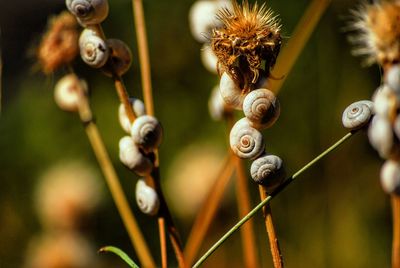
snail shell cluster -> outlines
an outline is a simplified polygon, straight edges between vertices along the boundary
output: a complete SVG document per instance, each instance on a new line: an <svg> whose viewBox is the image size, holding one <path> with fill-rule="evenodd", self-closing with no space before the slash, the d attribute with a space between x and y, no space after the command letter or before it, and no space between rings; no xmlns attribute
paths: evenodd
<svg viewBox="0 0 400 268"><path fill-rule="evenodd" d="M92 29L88 28L83 30L79 39L80 54L83 61L90 66L94 68L99 68L103 67L106 63L108 59L109 55L109 50L105 40L99 37Z"/></svg>
<svg viewBox="0 0 400 268"><path fill-rule="evenodd" d="M76 112L78 109L80 94L79 89L86 93L87 89L87 85L84 81L79 79L75 74L69 74L60 79L55 86L54 93L54 98L57 105L63 110L71 112Z"/></svg>
<svg viewBox="0 0 400 268"><path fill-rule="evenodd" d="M119 106L118 112L118 116L120 124L122 128L125 132L130 133L132 125L127 115L124 105L121 103ZM129 101L136 116L140 116L145 115L145 107L143 102L139 99L134 98L130 98Z"/></svg>
<svg viewBox="0 0 400 268"><path fill-rule="evenodd" d="M82 26L86 27L86 26L98 24L105 20L108 15L109 9L108 0L66 0L66 5L68 9L71 13L75 15L78 21Z"/></svg>
<svg viewBox="0 0 400 268"><path fill-rule="evenodd" d="M370 101L366 100L361 100L363 101L358 101L353 103L346 108L343 113L342 118L342 123L345 128L352 130L360 129L368 124L371 118L374 113L374 103Z"/></svg>
<svg viewBox="0 0 400 268"><path fill-rule="evenodd" d="M261 156L252 162L250 171L252 179L259 184L264 185L270 192L282 183L284 179L285 173L282 160L279 156L266 154Z"/></svg>
<svg viewBox="0 0 400 268"><path fill-rule="evenodd" d="M149 187L143 179L141 179L137 181L135 192L137 204L140 210L145 214L154 216L158 213L160 205L160 201L157 193L153 188Z"/></svg>
<svg viewBox="0 0 400 268"><path fill-rule="evenodd" d="M119 145L119 157L121 162L127 167L139 175L142 176L150 174L153 168L153 163L150 158L143 153L130 136L125 136L120 140Z"/></svg>

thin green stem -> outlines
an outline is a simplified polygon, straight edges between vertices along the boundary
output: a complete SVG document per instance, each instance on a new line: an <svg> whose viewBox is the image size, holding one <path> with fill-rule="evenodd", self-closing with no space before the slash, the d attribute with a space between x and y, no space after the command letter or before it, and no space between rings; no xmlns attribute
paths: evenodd
<svg viewBox="0 0 400 268"><path fill-rule="evenodd" d="M341 145L355 134L358 131L354 131L347 134L330 147L323 152L311 161L290 177L281 185L269 195L252 210L244 217L237 223L210 248L193 266L193 268L199 267L210 255L214 252L235 232L245 223L249 220L261 209L272 200L272 198L281 192L292 182L299 176L319 161Z"/></svg>

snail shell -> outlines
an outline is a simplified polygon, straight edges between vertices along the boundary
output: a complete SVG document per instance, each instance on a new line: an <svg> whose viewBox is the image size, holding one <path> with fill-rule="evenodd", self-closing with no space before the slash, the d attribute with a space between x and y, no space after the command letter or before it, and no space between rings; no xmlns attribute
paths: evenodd
<svg viewBox="0 0 400 268"><path fill-rule="evenodd" d="M109 10L108 1L106 0L66 0L66 5L68 9L71 13L75 15L79 23L84 27L89 25L93 25L98 24L105 20L108 14Z"/></svg>
<svg viewBox="0 0 400 268"><path fill-rule="evenodd" d="M389 117L394 113L396 112L397 100L395 92L389 87L385 85L383 85L376 90L372 98L372 100L374 104L374 110L377 115L384 117Z"/></svg>
<svg viewBox="0 0 400 268"><path fill-rule="evenodd" d="M212 29L216 27L221 26L221 22L216 18L216 15L219 10L223 8L231 8L232 4L228 1L223 1L201 0L195 2L190 9L189 14L189 19L190 29L193 36L198 42L205 43L209 41L210 33Z"/></svg>
<svg viewBox="0 0 400 268"><path fill-rule="evenodd" d="M122 128L122 129L128 133L130 133L132 124L131 124L129 119L126 113L125 106L121 103L119 106L118 113L119 121ZM129 101L131 104L134 112L137 117L139 117L143 115L145 115L145 106L143 102L139 99L134 98L130 98Z"/></svg>
<svg viewBox="0 0 400 268"><path fill-rule="evenodd" d="M400 95L400 66L399 64L391 66L386 73L385 80L386 84L393 90L395 91L397 96L399 97Z"/></svg>
<svg viewBox="0 0 400 268"><path fill-rule="evenodd" d="M141 179L137 182L135 191L136 195L136 201L139 208L144 214L151 215L153 216L157 214L159 210L160 204L159 198L156 192L153 188L149 187L143 179Z"/></svg>
<svg viewBox="0 0 400 268"><path fill-rule="evenodd" d="M254 90L247 94L244 99L243 106L243 110L245 115L249 120L251 126L255 128L260 129L266 128L271 126L275 123L278 118L280 114L280 106L279 102L273 92L267 89L262 88Z"/></svg>
<svg viewBox="0 0 400 268"><path fill-rule="evenodd" d="M58 81L55 87L54 94L54 98L57 105L63 110L72 112L76 112L78 109L79 98L80 98L79 90L87 91L87 84L83 81L78 79L76 75L71 74L65 76Z"/></svg>
<svg viewBox="0 0 400 268"><path fill-rule="evenodd" d="M226 114L230 112L230 110L226 105L220 94L219 90L219 86L218 85L213 88L208 104L209 112L213 120L219 121L222 120L225 116Z"/></svg>
<svg viewBox="0 0 400 268"><path fill-rule="evenodd" d="M80 53L82 59L85 63L94 68L99 68L105 65L108 59L109 55L109 50L104 40L95 34L95 32L91 29L84 29L79 39Z"/></svg>
<svg viewBox="0 0 400 268"><path fill-rule="evenodd" d="M250 170L252 179L259 184L266 186L267 190L272 190L281 184L284 179L285 173L283 165L283 162L281 158L275 155L263 155L252 162Z"/></svg>
<svg viewBox="0 0 400 268"><path fill-rule="evenodd" d="M373 102L366 100L361 100L363 101L358 101L353 103L346 108L343 113L342 118L342 123L344 127L348 129L353 130L359 129L368 124L368 123L372 116L374 112L374 106Z"/></svg>
<svg viewBox="0 0 400 268"><path fill-rule="evenodd" d="M253 159L257 157L264 152L265 146L263 137L261 133L256 129L250 126L250 124L247 118L243 118L236 122L236 123L232 128L230 134L230 144L231 148L235 154L241 158L249 159Z"/></svg>
<svg viewBox="0 0 400 268"><path fill-rule="evenodd" d="M390 123L388 119L379 116L375 116L372 120L370 126L368 130L368 135L370 143L374 149L378 151L379 155L383 158L387 158L393 153L394 145L394 140L393 131Z"/></svg>
<svg viewBox="0 0 400 268"><path fill-rule="evenodd" d="M227 105L233 108L238 110L242 110L243 102L245 97L246 96L242 94L242 90L240 88L230 76L227 72L224 72L221 77L220 82L220 92L223 99Z"/></svg>
<svg viewBox="0 0 400 268"><path fill-rule="evenodd" d="M218 59L209 45L205 44L204 44L201 50L201 59L204 67L210 72L216 74L218 73L217 70Z"/></svg>
<svg viewBox="0 0 400 268"><path fill-rule="evenodd" d="M380 175L380 179L382 187L385 192L389 194L393 194L400 195L400 164L397 162L393 160L387 160L382 167Z"/></svg>
<svg viewBox="0 0 400 268"><path fill-rule="evenodd" d="M142 149L146 152L150 152L157 148L161 144L163 133L162 127L158 120L154 116L144 115L137 118L133 123L131 129L131 135L134 142Z"/></svg>
<svg viewBox="0 0 400 268"><path fill-rule="evenodd" d="M109 59L109 64L107 64L105 69L103 70L107 75L112 76L113 73L119 76L121 76L126 73L129 69L131 65L132 61L132 54L130 49L127 44L122 41L118 39L107 39L106 42L108 49L109 47L110 53ZM112 68L112 70L109 69Z"/></svg>
<svg viewBox="0 0 400 268"><path fill-rule="evenodd" d="M393 125L393 129L396 136L399 141L400 139L400 115L397 115Z"/></svg>
<svg viewBox="0 0 400 268"><path fill-rule="evenodd" d="M153 168L153 164L151 160L141 152L131 137L125 136L120 140L119 145L119 153L120 161L131 170L141 176L147 175L151 172Z"/></svg>

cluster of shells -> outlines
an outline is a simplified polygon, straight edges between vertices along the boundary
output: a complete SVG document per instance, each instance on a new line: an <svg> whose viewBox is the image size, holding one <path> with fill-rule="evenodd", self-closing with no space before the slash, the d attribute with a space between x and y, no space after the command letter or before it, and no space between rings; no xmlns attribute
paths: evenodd
<svg viewBox="0 0 400 268"><path fill-rule="evenodd" d="M120 77L128 71L132 61L132 54L129 48L123 41L116 39L105 39L104 35L99 24L104 21L108 15L109 7L107 0L66 0L66 5L69 11L73 14L84 29L81 34L79 40L80 55L83 61L88 65L94 68L101 68L104 74L114 77ZM162 139L162 128L158 120L154 117L146 114L143 102L138 99L132 98L129 100L136 118L132 123L129 119L125 107L121 104L118 111L119 121L122 129L129 134L123 137L119 142L119 156L120 160L126 167L140 176L147 176L153 171L155 158L154 152L160 144ZM147 185L144 179L140 179L137 183L136 188L136 200L138 205L142 212L151 215L157 214L160 202L156 191L151 187ZM76 111L79 99L78 91L74 89L77 83L83 83L75 78L74 83L70 83L65 86L66 82L63 80L63 86L56 86L56 102L63 108L72 111ZM64 101L64 104L59 104Z"/></svg>
<svg viewBox="0 0 400 268"><path fill-rule="evenodd" d="M345 127L353 130L361 128L369 123L368 136L371 146L377 151L382 158L386 160L381 169L380 177L382 188L386 193L400 195L400 117L399 113L400 103L400 65L394 65L386 70L383 84L376 89L371 101L359 101L347 107L343 114L342 120Z"/></svg>

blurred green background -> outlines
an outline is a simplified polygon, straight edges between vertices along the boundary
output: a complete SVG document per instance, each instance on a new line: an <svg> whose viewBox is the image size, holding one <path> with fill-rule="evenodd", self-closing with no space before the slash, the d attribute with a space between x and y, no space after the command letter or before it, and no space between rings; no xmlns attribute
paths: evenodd
<svg viewBox="0 0 400 268"><path fill-rule="evenodd" d="M61 73L47 77L34 70L35 60L31 55L45 28L48 16L63 11L63 0L15 0L11 2L2 0L0 6L1 46L4 67L0 129L0 268L23 267L29 239L43 231L34 208L34 190L41 175L54 165L72 160L82 161L93 168L99 170L82 126L76 114L63 113L54 103L52 90ZM287 267L389 267L391 247L391 221L389 199L382 191L379 182L379 170L383 162L370 147L365 133L360 133L311 169L272 202L276 228ZM342 110L353 101L369 99L380 82L379 67L361 68L359 59L353 57L343 29L349 10L357 5L357 1L334 0L323 17L285 83L279 96L281 104L281 117L273 127L264 131L268 151L283 157L290 175L346 133L341 123ZM171 168L178 157L190 146L209 147L221 160L227 147L225 124L210 120L207 104L210 91L217 82L217 77L204 69L200 59L200 45L191 37L188 21L188 12L194 0L175 0L171 1L144 1L150 52L156 114L163 124L165 136L160 152L161 171L164 185L179 172L179 168ZM134 201L133 191L137 178L124 168L118 160L118 141L124 135L118 123L117 114L118 100L111 80L86 66L78 59L74 65L78 74L88 80L98 125L136 215L155 257L159 260L158 234L156 221L140 213ZM88 222L84 231L96 249L104 245L117 245L135 257L125 231L107 189L103 187L104 200ZM129 0L112 0L110 4L110 14L103 26L108 37L120 38L131 46L134 57L133 67L124 78L129 91L134 96L141 97L141 84L131 5ZM233 188L231 187L204 242L202 253L238 220ZM296 24L311 0L272 0L267 2L280 17L283 25L284 43L288 41ZM205 267L243 267L240 236L237 232L206 262ZM254 219L259 253L264 267L273 267L261 214ZM188 236L195 212L191 210L186 216L173 207L172 211L184 242ZM124 267L111 256L100 256L100 260L114 267ZM253 206L259 201L257 186L249 180ZM168 201L181 196L177 189L166 192ZM169 251L170 261L174 263L173 251ZM103 179L98 170L98 179L103 185ZM195 196L197 189L187 189ZM180 206L186 206L183 199Z"/></svg>

